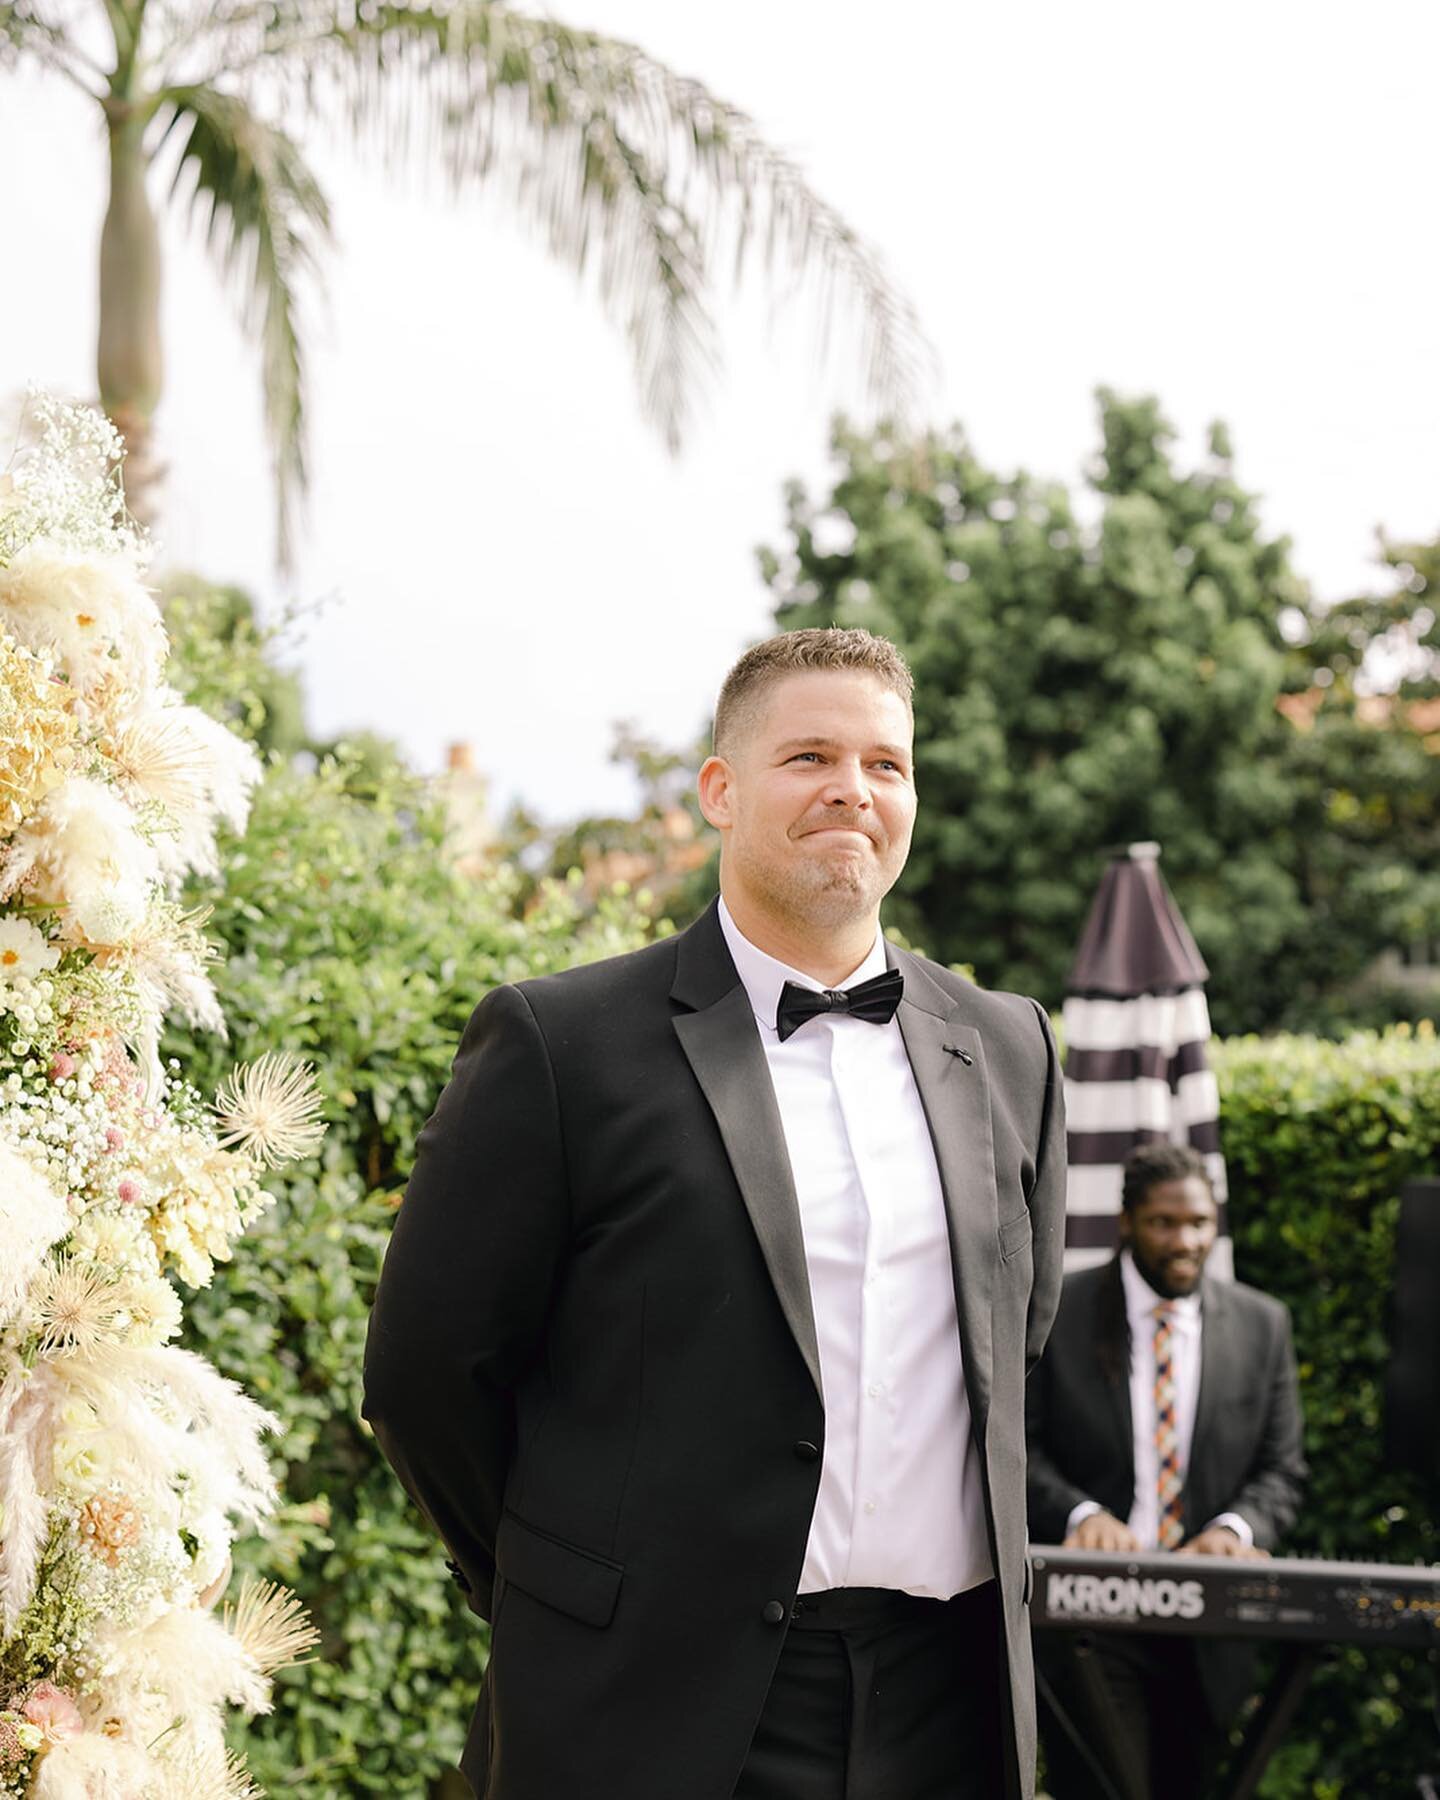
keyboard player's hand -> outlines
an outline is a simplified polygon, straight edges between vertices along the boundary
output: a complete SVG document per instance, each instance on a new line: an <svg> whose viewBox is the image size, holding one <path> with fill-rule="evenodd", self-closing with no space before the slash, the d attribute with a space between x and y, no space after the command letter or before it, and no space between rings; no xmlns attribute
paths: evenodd
<svg viewBox="0 0 1440 1800"><path fill-rule="evenodd" d="M1090 1551L1127 1553L1139 1550L1139 1541L1128 1525L1104 1510L1100 1510L1084 1518L1064 1540L1064 1547Z"/></svg>
<svg viewBox="0 0 1440 1800"><path fill-rule="evenodd" d="M1175 1554L1198 1554L1228 1556L1240 1559L1262 1559L1269 1553L1245 1544L1228 1526L1217 1525L1208 1527L1180 1547Z"/></svg>

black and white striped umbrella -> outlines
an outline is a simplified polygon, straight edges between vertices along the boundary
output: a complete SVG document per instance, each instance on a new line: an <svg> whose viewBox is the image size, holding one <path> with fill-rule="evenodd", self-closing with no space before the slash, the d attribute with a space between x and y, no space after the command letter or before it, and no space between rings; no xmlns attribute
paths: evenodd
<svg viewBox="0 0 1440 1800"><path fill-rule="evenodd" d="M1123 1160L1139 1144L1160 1140L1187 1143L1203 1154L1220 1211L1222 1236L1211 1256L1209 1270L1228 1275L1233 1265L1226 1221L1226 1177L1219 1136L1218 1090L1205 1053L1211 1029L1203 985L1209 973L1159 871L1159 845L1139 842L1112 860L1103 877L1072 968L1063 1012L1069 1165L1065 1265L1073 1269L1107 1259L1115 1250Z"/></svg>

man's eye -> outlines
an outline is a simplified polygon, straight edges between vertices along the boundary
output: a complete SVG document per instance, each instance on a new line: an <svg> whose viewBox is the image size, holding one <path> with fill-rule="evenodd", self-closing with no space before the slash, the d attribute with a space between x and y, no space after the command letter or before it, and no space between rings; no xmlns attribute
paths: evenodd
<svg viewBox="0 0 1440 1800"><path fill-rule="evenodd" d="M818 753L814 752L801 752L792 757L790 761L805 760L819 760Z"/></svg>

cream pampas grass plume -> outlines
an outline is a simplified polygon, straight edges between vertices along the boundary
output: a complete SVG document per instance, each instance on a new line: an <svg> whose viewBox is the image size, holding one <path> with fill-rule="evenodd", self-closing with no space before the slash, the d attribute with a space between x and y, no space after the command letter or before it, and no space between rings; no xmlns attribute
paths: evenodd
<svg viewBox="0 0 1440 1800"><path fill-rule="evenodd" d="M141 835L133 810L115 789L92 777L76 776L61 784L15 836L7 859L4 892L23 886L28 899L60 911L66 934L94 946L119 944L143 923L161 872L156 848Z"/></svg>
<svg viewBox="0 0 1440 1800"><path fill-rule="evenodd" d="M163 1699L164 1709L172 1718L202 1721L227 1700L253 1715L270 1709L270 1685L245 1650L217 1618L195 1605L172 1609L141 1628L113 1633L100 1641L100 1651L113 1671L107 1700L123 1715L149 1710L156 1697Z"/></svg>
<svg viewBox="0 0 1440 1800"><path fill-rule="evenodd" d="M279 1429L279 1421L194 1352L172 1345L148 1347L107 1343L91 1355L53 1364L54 1379L62 1381L68 1394L93 1408L99 1428L114 1439L117 1465L156 1495L176 1469L186 1469L190 1483L202 1490L209 1509L236 1514L257 1524L275 1505L274 1480L263 1448L262 1437Z"/></svg>
<svg viewBox="0 0 1440 1800"><path fill-rule="evenodd" d="M58 1389L51 1372L42 1365L27 1376L17 1376L0 1433L0 1517L5 1525L0 1540L0 1640L9 1635L33 1595L49 1522L49 1498L43 1481L53 1463ZM7 1378L6 1391L13 1386Z"/></svg>
<svg viewBox="0 0 1440 1800"><path fill-rule="evenodd" d="M22 1154L0 1140L0 1323L4 1323L20 1304L50 1248L70 1231L73 1222L66 1202Z"/></svg>
<svg viewBox="0 0 1440 1800"><path fill-rule="evenodd" d="M232 1751L215 1752L190 1749L181 1753L161 1771L154 1789L154 1800L265 1800L264 1791L251 1780L243 1757Z"/></svg>
<svg viewBox="0 0 1440 1800"><path fill-rule="evenodd" d="M132 556L91 551L83 554L41 538L21 548L6 567L0 565L0 619L13 637L33 652L49 654L81 695L120 674L132 691L146 691L158 682L167 651L165 631L152 593L140 582Z"/></svg>
<svg viewBox="0 0 1440 1800"><path fill-rule="evenodd" d="M161 703L125 717L101 745L116 772L135 799L163 806L169 829L155 840L163 872L172 889L189 871L212 876L219 874L215 829L220 822L237 832L244 829L252 792L263 771L254 749L197 707L186 705L167 689Z"/></svg>
<svg viewBox="0 0 1440 1800"><path fill-rule="evenodd" d="M271 1169L310 1154L321 1142L325 1128L319 1117L321 1103L312 1068L285 1053L268 1053L255 1062L237 1069L217 1093L215 1105L222 1129L221 1145L238 1149Z"/></svg>
<svg viewBox="0 0 1440 1800"><path fill-rule="evenodd" d="M120 1739L89 1732L53 1746L38 1762L31 1790L32 1800L131 1800L148 1792L153 1770L151 1760L139 1747Z"/></svg>

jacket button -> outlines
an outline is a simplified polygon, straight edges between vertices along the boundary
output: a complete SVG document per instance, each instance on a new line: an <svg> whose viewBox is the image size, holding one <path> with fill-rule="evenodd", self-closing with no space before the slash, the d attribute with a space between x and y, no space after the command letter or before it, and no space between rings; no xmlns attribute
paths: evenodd
<svg viewBox="0 0 1440 1800"><path fill-rule="evenodd" d="M780 1600L771 1600L766 1602L762 1610L762 1617L765 1623L772 1625L778 1625L784 1622L788 1610Z"/></svg>
<svg viewBox="0 0 1440 1800"><path fill-rule="evenodd" d="M793 1446L795 1456L803 1462L811 1463L819 1459L821 1452L817 1445L807 1440L799 1440Z"/></svg>

